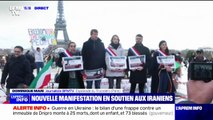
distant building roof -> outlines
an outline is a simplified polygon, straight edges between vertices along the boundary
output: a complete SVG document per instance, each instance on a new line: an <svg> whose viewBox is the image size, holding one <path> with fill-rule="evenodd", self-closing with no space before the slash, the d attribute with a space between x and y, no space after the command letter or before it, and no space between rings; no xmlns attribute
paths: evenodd
<svg viewBox="0 0 213 120"><path fill-rule="evenodd" d="M212 51L213 53L213 48L209 47L201 47L197 49L202 49L204 51Z"/></svg>

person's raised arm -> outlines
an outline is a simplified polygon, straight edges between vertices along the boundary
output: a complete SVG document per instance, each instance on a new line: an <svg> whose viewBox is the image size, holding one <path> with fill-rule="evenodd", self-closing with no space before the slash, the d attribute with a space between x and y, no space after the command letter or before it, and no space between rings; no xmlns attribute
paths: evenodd
<svg viewBox="0 0 213 120"><path fill-rule="evenodd" d="M33 52L34 54L36 51L33 46L32 44L31 46L31 48Z"/></svg>

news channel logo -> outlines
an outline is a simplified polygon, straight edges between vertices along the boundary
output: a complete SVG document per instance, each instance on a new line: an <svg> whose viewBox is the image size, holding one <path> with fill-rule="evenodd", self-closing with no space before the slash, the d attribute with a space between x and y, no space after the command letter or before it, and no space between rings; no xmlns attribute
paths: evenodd
<svg viewBox="0 0 213 120"><path fill-rule="evenodd" d="M12 94L11 93L10 98L11 103L28 103L29 101L29 95L22 95L16 94Z"/></svg>
<svg viewBox="0 0 213 120"><path fill-rule="evenodd" d="M9 11L10 11L12 16L20 16L21 12L21 11L25 11L40 10L48 10L49 8L49 6L9 6Z"/></svg>

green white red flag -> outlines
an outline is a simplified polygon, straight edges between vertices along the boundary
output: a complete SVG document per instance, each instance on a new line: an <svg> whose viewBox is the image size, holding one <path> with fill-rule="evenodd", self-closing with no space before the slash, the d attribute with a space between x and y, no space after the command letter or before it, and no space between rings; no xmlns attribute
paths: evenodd
<svg viewBox="0 0 213 120"><path fill-rule="evenodd" d="M49 60L49 61L38 74L32 82L30 86L28 87L30 88L37 89L41 89L48 85L49 81L50 83L51 77L51 66L53 62L53 59Z"/></svg>

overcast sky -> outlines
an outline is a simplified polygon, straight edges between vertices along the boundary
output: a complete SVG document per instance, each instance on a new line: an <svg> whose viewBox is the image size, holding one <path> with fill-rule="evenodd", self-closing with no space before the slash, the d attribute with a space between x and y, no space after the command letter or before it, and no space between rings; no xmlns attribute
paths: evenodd
<svg viewBox="0 0 213 120"><path fill-rule="evenodd" d="M144 36L143 44L151 49L157 49L160 40L167 40L169 48L181 50L184 49L196 49L199 47L213 47L213 1L204 1L206 2L198 1L169 1L171 2L163 1L116 1L118 2L110 1L64 1L64 12L67 25L67 29L70 40L76 42L78 47L82 47L82 45L89 37L90 30L94 28L98 29L99 35L107 47L110 42L112 35L116 34L120 37L120 41L124 48L128 48L133 46L135 42L135 35L139 33ZM0 48L12 48L16 45L21 45L25 48L30 48L30 38L27 29L32 28L50 28L54 29L57 13L57 1L53 1L49 2L45 1L33 2L18 2L0 1ZM9 10L9 6L31 6L32 8L35 6L48 6L49 10L38 10L40 11L32 10L27 11L25 10L20 12L20 16L13 16Z"/></svg>

